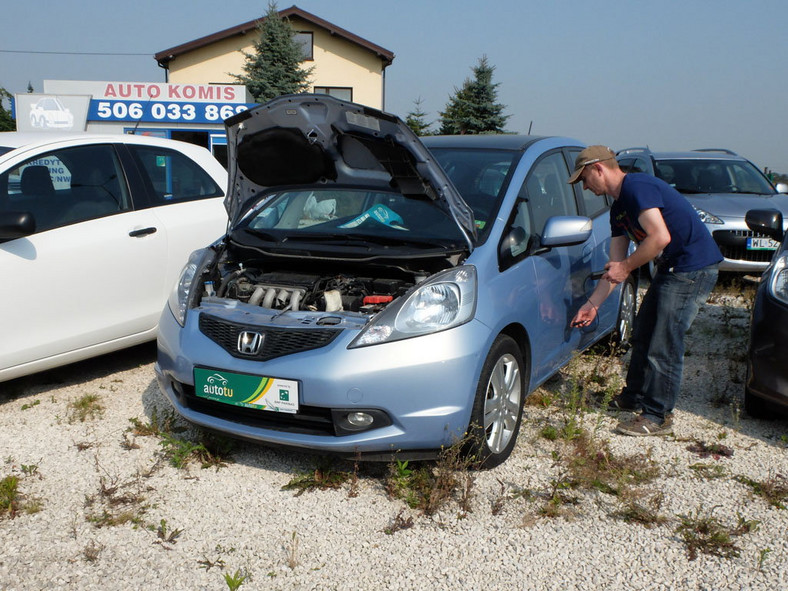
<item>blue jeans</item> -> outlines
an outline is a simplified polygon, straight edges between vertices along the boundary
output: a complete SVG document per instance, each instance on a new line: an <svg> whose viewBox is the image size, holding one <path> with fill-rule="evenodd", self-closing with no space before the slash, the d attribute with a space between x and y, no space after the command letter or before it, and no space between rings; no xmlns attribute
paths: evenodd
<svg viewBox="0 0 788 591"><path fill-rule="evenodd" d="M635 321L631 343L631 359L626 378L626 385L622 392L622 398L640 406L644 417L661 424L668 413L673 411L680 390L684 360L684 338L700 308L706 301L717 280L718 268L716 264L696 271L686 272L658 271L644 297Z"/></svg>

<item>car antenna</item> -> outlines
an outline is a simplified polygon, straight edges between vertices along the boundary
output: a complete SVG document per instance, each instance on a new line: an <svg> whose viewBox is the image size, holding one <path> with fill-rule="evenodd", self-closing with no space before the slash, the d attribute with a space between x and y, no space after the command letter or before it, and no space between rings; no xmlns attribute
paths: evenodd
<svg viewBox="0 0 788 591"><path fill-rule="evenodd" d="M136 135L137 130L143 116L144 111L140 116L135 123L134 127L130 134L132 135ZM151 102L152 98L150 95L146 103L146 106Z"/></svg>

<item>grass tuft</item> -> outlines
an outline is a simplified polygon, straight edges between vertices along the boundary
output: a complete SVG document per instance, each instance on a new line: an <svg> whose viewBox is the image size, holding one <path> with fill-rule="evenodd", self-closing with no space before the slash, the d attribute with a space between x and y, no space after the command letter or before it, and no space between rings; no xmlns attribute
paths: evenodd
<svg viewBox="0 0 788 591"><path fill-rule="evenodd" d="M750 487L753 493L767 501L773 507L780 509L785 509L788 502L788 479L778 473L775 477L771 477L764 481L757 481L742 475L736 476L735 480Z"/></svg>
<svg viewBox="0 0 788 591"><path fill-rule="evenodd" d="M75 400L71 401L68 405L68 418L69 422L81 422L103 416L104 408L97 394L85 394Z"/></svg>
<svg viewBox="0 0 788 591"><path fill-rule="evenodd" d="M164 454L169 460L171 465L177 468L183 468L191 461L197 461L203 469L214 467L218 470L232 460L232 453L236 445L234 440L220 436L201 432L200 440L196 442L176 437L172 433L160 432L161 444Z"/></svg>
<svg viewBox="0 0 788 591"><path fill-rule="evenodd" d="M687 549L689 560L695 560L700 553L726 558L739 557L741 549L734 543L734 538L753 531L758 527L759 522L754 520L748 521L739 514L737 525L732 527L724 524L713 515L715 507L705 513L699 506L693 514L685 514L679 515L680 523L675 531L680 535Z"/></svg>

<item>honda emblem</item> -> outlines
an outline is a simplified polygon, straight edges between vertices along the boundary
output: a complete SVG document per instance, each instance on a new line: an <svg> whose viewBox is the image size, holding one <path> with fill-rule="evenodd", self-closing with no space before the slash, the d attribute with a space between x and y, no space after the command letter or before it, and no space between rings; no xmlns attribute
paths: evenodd
<svg viewBox="0 0 788 591"><path fill-rule="evenodd" d="M240 353L246 355L256 355L259 353L263 343L264 338L262 334L255 332L243 331L239 334L237 348Z"/></svg>

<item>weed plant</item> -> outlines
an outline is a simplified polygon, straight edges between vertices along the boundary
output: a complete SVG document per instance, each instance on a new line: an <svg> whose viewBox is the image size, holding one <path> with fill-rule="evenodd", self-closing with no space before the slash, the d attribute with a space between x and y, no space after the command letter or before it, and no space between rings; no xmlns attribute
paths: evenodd
<svg viewBox="0 0 788 591"><path fill-rule="evenodd" d="M735 480L750 487L754 494L761 497L773 507L779 509L786 509L786 504L788 504L788 479L778 473L776 476L771 477L764 481L757 481L742 475L736 476Z"/></svg>
<svg viewBox="0 0 788 591"><path fill-rule="evenodd" d="M433 462L420 462L412 464L407 461L396 460L389 465L389 472L385 483L386 489L390 497L403 500L410 508L420 510L424 515L431 516L447 505L450 501L455 500L460 508L460 516L463 517L471 511L471 504L475 479L471 471L480 467L477 456L471 451L479 447L474 437L466 436L449 447L441 450L437 459Z"/></svg>
<svg viewBox="0 0 788 591"><path fill-rule="evenodd" d="M698 462L690 465L689 468L694 471L695 475L699 478L709 480L723 478L727 476L727 472L724 467L718 464L711 464Z"/></svg>
<svg viewBox="0 0 788 591"><path fill-rule="evenodd" d="M404 517L404 509L401 509L388 526L382 531L387 535L392 535L398 531L411 528L415 524L412 516Z"/></svg>
<svg viewBox="0 0 788 591"><path fill-rule="evenodd" d="M228 573L224 573L223 576L225 582L227 586L230 591L237 591L245 581L250 580L250 578L247 572L243 570L236 570L232 575Z"/></svg>
<svg viewBox="0 0 788 591"><path fill-rule="evenodd" d="M669 520L659 512L664 501L664 493L658 492L649 496L645 492L630 488L626 488L621 490L620 498L622 507L612 515L629 523L637 523L645 527L649 528L666 523Z"/></svg>
<svg viewBox="0 0 788 591"><path fill-rule="evenodd" d="M234 440L221 436L200 432L200 438L197 442L179 438L171 433L160 433L161 444L165 457L169 460L171 465L177 468L183 468L191 461L197 461L203 469L213 467L219 469L226 466L231 461L233 452L236 444Z"/></svg>
<svg viewBox="0 0 788 591"><path fill-rule="evenodd" d="M299 496L308 491L334 489L339 489L346 481L353 481L355 472L353 473L336 469L333 462L330 458L320 457L315 465L311 470L300 472L286 484L282 486L282 490L296 490L295 496Z"/></svg>
<svg viewBox="0 0 788 591"><path fill-rule="evenodd" d="M144 515L148 509L139 479L133 479L120 483L117 478L109 478L101 476L99 493L85 497L85 507L90 510L86 516L87 521L99 528L117 526L129 523L136 525L142 525Z"/></svg>
<svg viewBox="0 0 788 591"><path fill-rule="evenodd" d="M104 411L104 407L100 400L99 396L95 394L86 394L73 401L68 404L68 419L70 423L79 422L84 422L89 419L93 419L102 416Z"/></svg>
<svg viewBox="0 0 788 591"><path fill-rule="evenodd" d="M21 494L19 490L19 478L14 475L9 475L0 480L0 510L3 515L14 518L19 509L21 498Z"/></svg>
<svg viewBox="0 0 788 591"><path fill-rule="evenodd" d="M726 526L712 514L716 507L705 513L699 506L693 514L685 514L679 515L680 524L675 530L682 539L686 547L689 559L694 560L702 553L726 558L739 557L740 549L734 542L734 538L756 530L760 522L753 520L747 521L739 514L737 526Z"/></svg>

